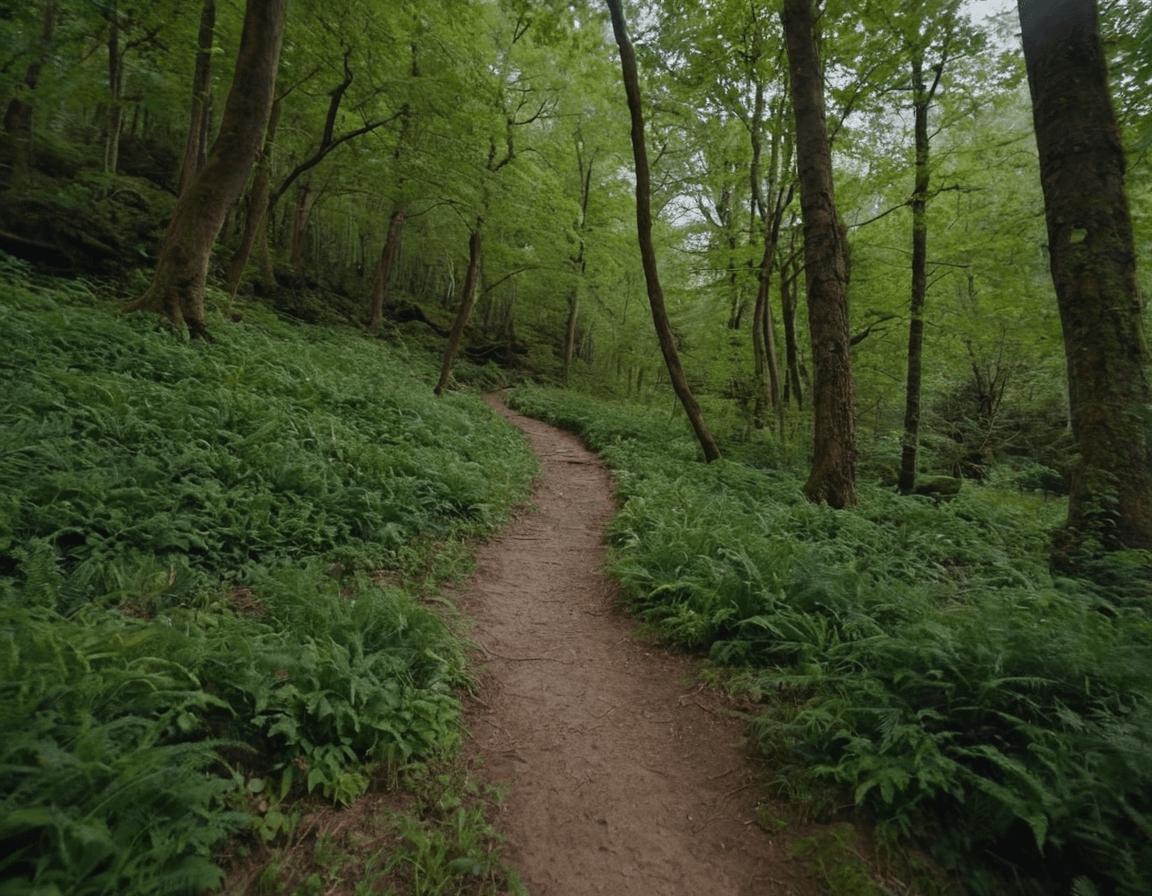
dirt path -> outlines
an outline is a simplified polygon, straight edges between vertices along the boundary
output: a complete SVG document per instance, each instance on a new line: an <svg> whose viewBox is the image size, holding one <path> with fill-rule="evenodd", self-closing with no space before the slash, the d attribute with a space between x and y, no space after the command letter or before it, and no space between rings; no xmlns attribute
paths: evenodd
<svg viewBox="0 0 1152 896"><path fill-rule="evenodd" d="M765 799L762 772L744 750L744 723L721 712L724 698L702 688L693 675L693 661L628 637L635 624L617 608L615 586L600 570L604 555L601 532L613 509L611 477L575 437L507 410L496 398L491 405L523 430L542 459L542 480L534 497L535 507L479 552L479 569L460 594L486 662L467 720L485 764L481 774L492 783L511 782L512 789L497 825L511 840L507 856L534 896L579 896L595 894L808 896L819 892L798 862L787 858L787 843L762 831L755 822L757 803Z"/></svg>

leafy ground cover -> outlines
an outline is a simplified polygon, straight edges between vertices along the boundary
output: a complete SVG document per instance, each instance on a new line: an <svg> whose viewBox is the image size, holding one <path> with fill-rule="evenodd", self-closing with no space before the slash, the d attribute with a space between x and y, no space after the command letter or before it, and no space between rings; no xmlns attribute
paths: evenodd
<svg viewBox="0 0 1152 896"><path fill-rule="evenodd" d="M802 471L724 460L707 466L697 462L687 424L642 409L605 405L571 393L522 386L509 400L521 412L577 431L614 466L623 505L611 525L611 569L633 610L669 641L706 652L764 706L753 727L765 751L775 758L780 788L807 800L842 791L893 836L924 838L944 865L973 893L999 892L1013 878L1023 892L1146 893L1152 888L1152 629L1147 613L1151 598L1138 576L1115 575L1112 588L1051 575L1047 560L1050 533L1063 517L1061 503L1015 490L966 485L956 499L939 502L862 483L860 507L846 512L808 504L801 495ZM1147 557L1128 555L1111 560L1118 570L1147 563Z"/></svg>
<svg viewBox="0 0 1152 896"><path fill-rule="evenodd" d="M294 328L250 307L242 325L216 319L212 346L190 345L156 327L154 316L115 316L118 300L82 282L39 281L11 260L0 261L0 720L0 890L16 893L197 893L222 881L213 851L230 833L269 842L293 828L304 793L346 805L365 791L373 775L390 781L402 766L444 759L460 741L459 702L452 689L464 681L463 643L424 599L430 585L461 572L467 556L461 540L493 530L528 489L536 464L519 437L473 397L431 395L435 372L422 354L320 328ZM460 838L439 838L446 870L456 875Z"/></svg>

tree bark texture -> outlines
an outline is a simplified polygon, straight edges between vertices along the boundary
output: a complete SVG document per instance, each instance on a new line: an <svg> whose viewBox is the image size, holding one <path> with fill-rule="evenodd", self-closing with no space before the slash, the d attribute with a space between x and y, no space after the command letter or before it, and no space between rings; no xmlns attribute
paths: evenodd
<svg viewBox="0 0 1152 896"><path fill-rule="evenodd" d="M462 289L459 307L448 339L439 380L434 390L434 394L439 396L448 385L455 358L462 340L464 330L470 320L475 303L481 264L481 231L482 221L478 219L469 239L469 261Z"/></svg>
<svg viewBox="0 0 1152 896"><path fill-rule="evenodd" d="M208 338L204 322L204 290L212 247L228 211L242 193L265 131L273 96L279 56L286 0L248 0L234 75L217 136L202 167L178 199L169 224L151 285L128 309L155 309L177 328L187 327L193 338Z"/></svg>
<svg viewBox="0 0 1152 896"><path fill-rule="evenodd" d="M209 97L211 81L211 58L214 36L216 10L214 0L204 0L202 8L198 34L198 46L193 77L191 110L189 130L178 180L178 196L190 184L202 162L202 148L205 144L207 136Z"/></svg>
<svg viewBox="0 0 1152 896"><path fill-rule="evenodd" d="M259 156L249 192L249 199L244 229L239 245L227 265L226 276L230 291L236 292L259 235L267 229L271 167L271 158L280 117L281 102L278 97L272 103L265 134L262 151ZM269 289L275 285L271 280L263 284Z"/></svg>
<svg viewBox="0 0 1152 896"><path fill-rule="evenodd" d="M1136 278L1132 228L1125 188L1125 158L1109 90L1094 0L1018 0L1044 198L1051 270L1063 329L1072 429L1080 456L1073 474L1064 547L1071 551L1081 546L1152 549L1152 398L1148 370L1149 357Z"/></svg>
<svg viewBox="0 0 1152 896"><path fill-rule="evenodd" d="M706 462L712 462L720 457L719 449L706 425L700 408L692 393L681 364L665 306L662 289L659 280L652 234L650 199L650 176L644 134L644 126L638 74L634 50L628 36L619 0L607 0L621 59L623 78L631 120L631 137L635 162L638 237L652 315L662 353L676 394L687 415L703 451Z"/></svg>
<svg viewBox="0 0 1152 896"><path fill-rule="evenodd" d="M845 242L834 199L830 146L824 109L822 72L814 34L814 16L811 0L784 0L783 17L794 109L804 238L804 254L813 367L813 403L815 422L813 467L803 491L810 500L839 508L857 503L855 487L856 440L854 383L852 379L846 286L848 277Z"/></svg>

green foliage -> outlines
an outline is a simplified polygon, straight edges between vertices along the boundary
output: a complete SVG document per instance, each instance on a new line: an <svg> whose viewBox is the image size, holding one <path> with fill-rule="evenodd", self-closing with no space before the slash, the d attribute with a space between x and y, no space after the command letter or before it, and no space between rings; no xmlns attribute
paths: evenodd
<svg viewBox="0 0 1152 896"><path fill-rule="evenodd" d="M311 857L289 856L287 851L276 850L260 876L258 886L263 893L324 893L340 887L343 892L363 893L396 892L397 884L414 896L457 894L524 896L527 892L517 875L502 864L504 841L488 820L503 798L499 792L481 786L460 767L434 763L414 764L405 768L404 789L410 800L403 813L384 809L376 810L355 830L337 822L331 830L319 827Z"/></svg>
<svg viewBox="0 0 1152 896"><path fill-rule="evenodd" d="M532 471L516 437L491 424L489 413L463 397L437 402L409 368L415 359L326 331L302 333L269 323L222 330L210 353L174 343L146 314L118 321L105 312L27 289L4 300L0 347L11 366L4 382L8 398L0 417L0 482L7 497L4 530L49 541L61 554L61 566L86 594L117 602L133 587L133 571L145 557L174 572L166 597L178 601L195 582L225 577L246 583L304 555L331 555L349 567L388 558L418 535L440 537L492 528ZM0 576L13 570L10 554L0 556Z"/></svg>
<svg viewBox="0 0 1152 896"><path fill-rule="evenodd" d="M837 825L819 834L799 840L792 850L792 855L807 859L811 873L837 896L884 896L888 891L873 880L867 864L857 853L853 845L854 832L850 825Z"/></svg>
<svg viewBox="0 0 1152 896"><path fill-rule="evenodd" d="M362 584L346 596L339 584L308 568L283 572L253 591L253 597L267 612L213 638L213 652L202 659L199 668L207 683L233 708L228 734L251 743L265 742L264 754L284 796L296 782L346 806L363 793L369 781L357 767L366 759L396 765L413 757L447 757L460 743L458 700L449 688L463 676L460 649L447 637L441 619L402 591Z"/></svg>
<svg viewBox="0 0 1152 896"><path fill-rule="evenodd" d="M621 582L628 605L670 641L708 652L714 661L746 667L744 684L766 704L753 730L781 762L780 786L798 794L820 783L847 790L898 835L930 834L938 857L977 893L995 888L983 855L994 854L1017 865L1021 874L1062 883L1080 875L1134 896L1152 884L1152 801L1152 626L1147 615L1147 590L1134 590L1131 576L1110 590L1051 575L1047 563L1050 532L1062 521L1061 503L970 484L944 503L862 484L860 508L840 512L805 502L798 478L725 460L711 465L685 462L676 428L633 413L649 424L625 430L626 413L571 396L530 389L517 406L589 433L615 468L623 505L610 527L610 570Z"/></svg>
<svg viewBox="0 0 1152 896"><path fill-rule="evenodd" d="M451 688L464 681L462 642L413 594L459 567L459 539L491 530L525 492L536 465L519 436L478 401L463 395L435 401L428 381L435 372L398 349L328 331L297 331L249 310L250 323L238 329L216 320L217 342L209 347L187 346L145 317L114 318L84 282L37 281L18 265L4 260L0 308L0 351L6 359L0 427L0 720L0 876L5 892L194 893L218 885L222 874L209 860L218 841L248 824L265 840L287 832L299 814L290 803L308 791L345 805L365 792L373 765L393 776L404 762L448 756L460 742L459 703Z"/></svg>
<svg viewBox="0 0 1152 896"><path fill-rule="evenodd" d="M227 779L207 773L219 743L202 732L202 717L227 705L205 692L191 670L165 657L157 625L95 613L66 622L48 609L0 609L0 705L5 733L0 752L0 879L22 883L32 892L105 893L194 893L219 883L221 874L207 859L211 845L247 822L244 815L224 809L223 796L231 785Z"/></svg>

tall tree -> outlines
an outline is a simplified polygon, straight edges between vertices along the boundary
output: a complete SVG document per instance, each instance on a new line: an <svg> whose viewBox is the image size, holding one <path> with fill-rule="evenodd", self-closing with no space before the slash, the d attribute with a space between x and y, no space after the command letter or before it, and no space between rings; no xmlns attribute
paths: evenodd
<svg viewBox="0 0 1152 896"><path fill-rule="evenodd" d="M631 134L635 161L637 229L650 306L662 353L676 394L682 404L708 462L719 459L720 452L704 421L700 408L690 388L681 364L666 309L659 279L652 236L652 219L650 203L650 174L644 135L644 123L635 53L627 32L619 0L607 0L615 36L619 49L625 88L631 121Z"/></svg>
<svg viewBox="0 0 1152 896"><path fill-rule="evenodd" d="M1067 550L1096 543L1106 548L1152 549L1152 395L1142 301L1137 288L1134 242L1125 186L1125 157L1110 95L1095 0L1017 0L1031 97L1048 236L1049 262L1063 329L1072 431L1080 454L1072 479L1067 521Z"/></svg>
<svg viewBox="0 0 1152 896"><path fill-rule="evenodd" d="M810 500L839 508L855 505L856 425L854 383L851 371L845 233L838 215L834 197L831 152L823 101L823 76L816 40L813 0L784 0L783 17L793 101L804 237L804 255L813 368L813 401L815 429L813 466L803 491Z"/></svg>
<svg viewBox="0 0 1152 896"><path fill-rule="evenodd" d="M898 488L906 495L914 490L917 473L920 429L925 308L928 288L928 214L931 138L929 127L929 113L941 83L943 73L953 52L959 25L956 0L949 0L935 12L925 11L918 2L899 10L891 24L901 35L902 49L908 58L913 113L914 181L910 204L912 215L911 265L911 286L904 423Z"/></svg>
<svg viewBox="0 0 1152 896"><path fill-rule="evenodd" d="M219 133L208 154L206 162L180 196L167 229L152 282L143 295L128 306L128 310L149 309L160 313L177 329L187 328L193 338L208 338L204 320L204 288L213 244L229 209L243 191L264 134L272 101L279 58L286 0L247 0L243 27L232 85L225 105Z"/></svg>

